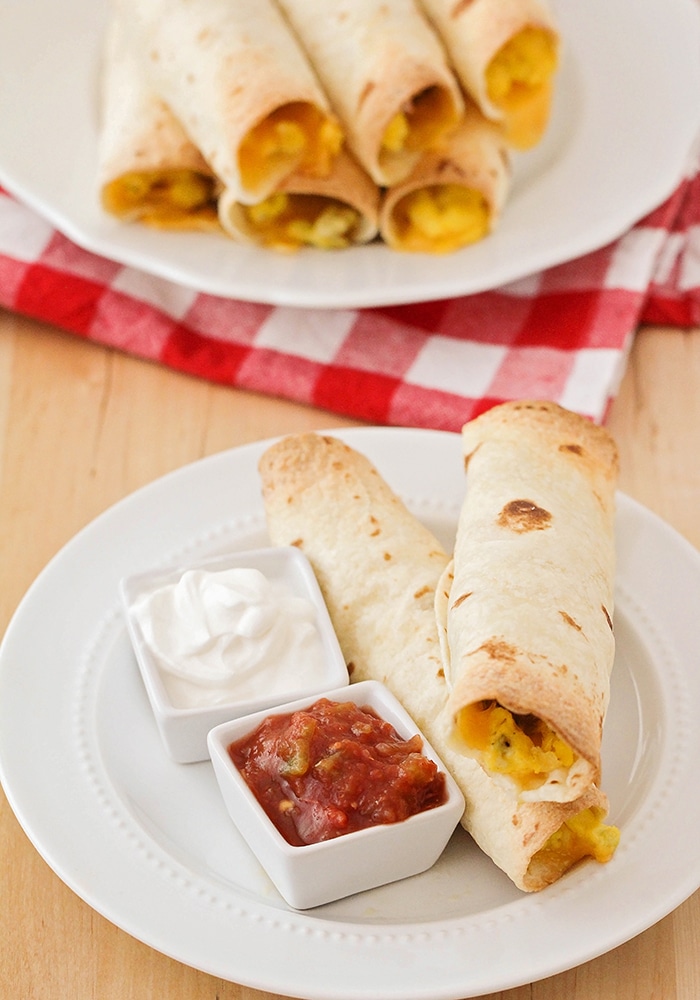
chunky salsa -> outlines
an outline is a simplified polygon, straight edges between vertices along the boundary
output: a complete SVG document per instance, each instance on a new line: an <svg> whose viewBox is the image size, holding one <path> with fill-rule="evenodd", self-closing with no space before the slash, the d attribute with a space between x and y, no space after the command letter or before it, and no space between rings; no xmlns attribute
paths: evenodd
<svg viewBox="0 0 700 1000"><path fill-rule="evenodd" d="M422 754L422 739L418 734L406 741L371 708L321 698L307 708L290 713L268 716L252 733L228 746L229 755L269 817L290 845L299 846L316 843L371 826L400 822L412 815L442 804L446 799L445 777L434 762Z"/></svg>

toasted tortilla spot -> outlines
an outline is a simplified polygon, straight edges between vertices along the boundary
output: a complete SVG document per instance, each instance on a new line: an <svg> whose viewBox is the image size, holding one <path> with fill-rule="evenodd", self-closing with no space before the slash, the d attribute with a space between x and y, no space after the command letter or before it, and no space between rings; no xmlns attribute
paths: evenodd
<svg viewBox="0 0 700 1000"><path fill-rule="evenodd" d="M480 647L490 658L512 663L516 661L518 654L518 649L504 641L493 638L487 641Z"/></svg>
<svg viewBox="0 0 700 1000"><path fill-rule="evenodd" d="M365 102L369 96L376 88L376 84L372 81L368 81L364 87L359 97L358 104L359 109Z"/></svg>
<svg viewBox="0 0 700 1000"><path fill-rule="evenodd" d="M519 533L535 530L544 530L550 526L552 517L550 512L540 507L532 501L527 499L519 499L508 502L502 509L497 519L497 524L503 527Z"/></svg>
<svg viewBox="0 0 700 1000"><path fill-rule="evenodd" d="M459 18L464 11L469 7L470 7L474 0L459 0L459 2L455 4L451 12L451 17L455 19Z"/></svg>
<svg viewBox="0 0 700 1000"><path fill-rule="evenodd" d="M565 622L576 630L580 632L581 631L581 627L567 612L560 610L559 613Z"/></svg>
<svg viewBox="0 0 700 1000"><path fill-rule="evenodd" d="M461 595L455 601L452 605L453 610L454 609L460 606L463 602L465 600L470 597L472 592L468 592Z"/></svg>

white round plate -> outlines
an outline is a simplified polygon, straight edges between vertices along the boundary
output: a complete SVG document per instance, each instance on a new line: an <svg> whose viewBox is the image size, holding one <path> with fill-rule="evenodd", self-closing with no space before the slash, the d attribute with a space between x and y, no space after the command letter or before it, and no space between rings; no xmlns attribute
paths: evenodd
<svg viewBox="0 0 700 1000"><path fill-rule="evenodd" d="M453 1000L515 987L581 964L644 930L686 899L700 885L700 801L694 793L700 749L700 674L697 670L697 609L700 604L700 555L667 525L627 497L620 496L618 524L617 655L604 742L604 786L611 800L611 820L621 827L621 846L610 864L583 863L541 894L522 894L459 828L438 863L425 874L306 912L292 911L280 898L229 820L209 762L181 766L170 761L160 743L120 612L118 582L122 576L189 557L193 559L266 543L257 467L265 442L212 456L158 480L109 509L73 539L41 573L17 611L0 650L0 774L8 798L28 836L52 868L83 900L133 936L192 967L262 990L316 1000ZM362 428L338 434L368 457L447 546L452 542L463 489L460 436L438 431Z"/></svg>
<svg viewBox="0 0 700 1000"><path fill-rule="evenodd" d="M483 291L571 259L612 241L670 194L681 178L692 139L700 123L697 96L700 92L700 9L694 0L553 0L565 45L552 122L545 138L536 149L517 158L513 187L498 230L488 239L454 254L441 256L398 254L379 244L332 253L309 249L291 256L239 245L213 234L169 234L120 223L100 210L96 182L99 59L107 6L95 0L4 0L0 24L0 182L83 248L202 292L278 305L348 308L426 301Z"/></svg>

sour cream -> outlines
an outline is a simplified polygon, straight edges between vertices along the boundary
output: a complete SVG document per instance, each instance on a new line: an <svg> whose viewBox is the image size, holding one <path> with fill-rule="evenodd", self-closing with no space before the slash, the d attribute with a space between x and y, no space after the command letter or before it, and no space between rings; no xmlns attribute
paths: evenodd
<svg viewBox="0 0 700 1000"><path fill-rule="evenodd" d="M314 604L297 595L282 581L269 579L256 568L231 568L217 571L194 569L185 571L176 582L164 585L138 596L130 610L140 629L143 641L158 667L173 705L180 708L193 708L250 700L269 695L285 695L315 683L323 677L324 663L322 641L316 625Z"/></svg>

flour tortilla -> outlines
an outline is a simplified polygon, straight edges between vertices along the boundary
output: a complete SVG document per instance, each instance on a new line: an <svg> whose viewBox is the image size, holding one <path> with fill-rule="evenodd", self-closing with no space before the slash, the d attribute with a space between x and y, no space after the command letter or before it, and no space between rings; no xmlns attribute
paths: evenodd
<svg viewBox="0 0 700 1000"><path fill-rule="evenodd" d="M483 238L497 226L509 192L511 177L511 164L501 130L482 116L475 107L469 106L460 126L440 141L436 148L423 156L406 179L387 189L383 197L380 215L380 231L385 242L394 249L401 250L419 249L429 252L451 251L476 240L466 238L465 232L460 243L452 239L449 218L445 216L443 224L434 233L423 237L431 241L428 246L414 246L405 211L406 198L420 192L431 194L449 186L479 195L485 218L485 230L477 239ZM449 216L449 204L445 213Z"/></svg>
<svg viewBox="0 0 700 1000"><path fill-rule="evenodd" d="M130 39L128 30L120 17L111 16L105 37L101 70L98 186L103 208L125 221L143 221L162 228L220 230L217 214L218 181L198 150L168 107L152 90ZM176 197L183 186L202 191L203 201ZM163 189L170 190L170 196L164 198Z"/></svg>
<svg viewBox="0 0 700 1000"><path fill-rule="evenodd" d="M433 606L436 587L450 557L433 534L414 517L366 458L335 438L308 433L282 439L263 454L259 465L269 534L274 545L296 545L308 556L318 579L353 680L375 679L386 684L421 728L463 791L467 804L461 823L481 848L524 891L538 891L558 879L571 864L539 854L551 835L562 828L564 823L590 807L602 819L608 812L607 798L596 786L590 786L578 801L566 803L519 803L511 792L492 781L476 762L455 751L449 740L450 720L446 708L449 692L441 661L438 632Z"/></svg>
<svg viewBox="0 0 700 1000"><path fill-rule="evenodd" d="M493 700L516 715L535 715L564 740L577 756L569 768L558 767L540 786L523 790L506 774L493 777L514 786L523 800L571 801L600 780L602 727L609 701L609 684L615 649L612 621L615 558L613 525L618 462L615 444L603 428L551 402L517 401L492 408L463 428L463 447L467 472L466 493L459 520L453 563L443 577L436 606L441 620L446 671L452 688L449 700L453 743L466 753L474 753L457 722L464 707Z"/></svg>
<svg viewBox="0 0 700 1000"><path fill-rule="evenodd" d="M129 22L154 88L182 122L183 127L225 187L239 200L250 204L267 196L289 174L300 167L319 174L327 173L343 134L303 51L272 0L196 0L117 0L123 15ZM251 172L248 154L250 133L264 122L281 118L299 125L307 139L306 148L277 153L258 170ZM263 139L251 152L262 156Z"/></svg>
<svg viewBox="0 0 700 1000"><path fill-rule="evenodd" d="M303 45L334 108L343 122L349 148L378 185L388 185L405 177L419 159L422 151L445 131L455 127L462 113L462 99L458 84L448 64L442 45L413 0L337 0L321 7L306 0L278 0ZM415 148L391 152L382 149L382 140L388 125L397 114L412 107L428 92L433 103L424 125L425 134Z"/></svg>
<svg viewBox="0 0 700 1000"><path fill-rule="evenodd" d="M302 202L306 199L313 199L319 212L351 209L356 215L356 221L348 235L348 245L368 243L378 234L379 188L344 149L336 159L328 177L315 177L297 171L282 181L276 193L290 195L293 203L296 198L302 216L306 214ZM265 245L265 231L251 222L249 206L244 205L228 192L224 192L219 202L219 213L223 229L240 242Z"/></svg>
<svg viewBox="0 0 700 1000"><path fill-rule="evenodd" d="M556 22L545 0L467 0L461 3L456 0L418 0L421 6L444 43L461 84L485 116L508 127L507 112L491 100L488 92L486 74L489 65L500 49L522 31L529 28L541 29L548 34L557 50L560 41ZM519 146L532 145L540 138L546 127L551 109L552 87L544 87L539 95L532 95L533 103L537 102L536 116L540 119L538 128L528 143L517 142Z"/></svg>

